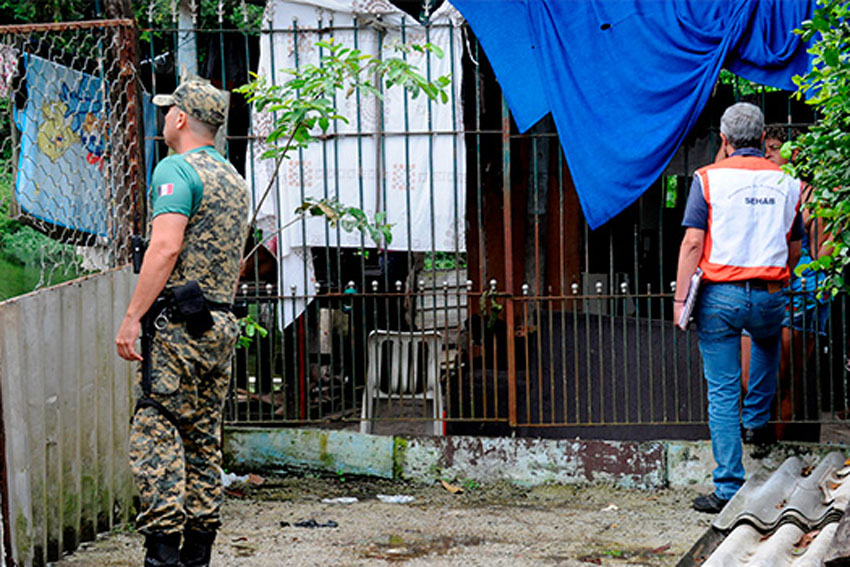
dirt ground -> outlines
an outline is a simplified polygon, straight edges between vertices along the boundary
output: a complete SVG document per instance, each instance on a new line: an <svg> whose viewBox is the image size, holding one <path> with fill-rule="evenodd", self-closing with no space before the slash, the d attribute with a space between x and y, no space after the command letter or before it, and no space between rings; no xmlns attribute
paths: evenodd
<svg viewBox="0 0 850 567"><path fill-rule="evenodd" d="M223 522L214 551L212 567L277 567L468 566L486 567L625 565L673 566L709 526L712 517L691 511L690 502L696 493L689 490L667 490L651 493L600 486L588 487L545 486L525 489L504 484L480 485L469 480L459 485L464 491L453 495L439 483L427 486L360 478L323 478L307 477L268 479L260 486L231 485L223 513ZM107 534L57 563L57 567L98 567L142 565L142 537L128 529ZM386 503L379 500L378 495L415 497L411 503ZM346 504L327 500L354 496L358 501ZM296 526L303 521L315 527Z"/></svg>

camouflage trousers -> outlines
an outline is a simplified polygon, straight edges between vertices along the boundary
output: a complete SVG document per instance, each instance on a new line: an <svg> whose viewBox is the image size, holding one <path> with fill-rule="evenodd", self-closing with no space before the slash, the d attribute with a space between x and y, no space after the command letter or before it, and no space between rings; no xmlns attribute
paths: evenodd
<svg viewBox="0 0 850 567"><path fill-rule="evenodd" d="M136 526L142 534L181 532L187 527L213 532L220 525L219 516L222 501L220 436L223 405L230 381L232 352L239 332L235 318L231 313L213 312L215 326L199 338L190 337L182 323L169 323L165 329L157 331L152 344L152 377L150 397L169 410L179 423L179 429L154 407L143 407L134 415L129 444L130 465L140 496L141 504ZM141 370L136 376L136 395L141 396Z"/></svg>

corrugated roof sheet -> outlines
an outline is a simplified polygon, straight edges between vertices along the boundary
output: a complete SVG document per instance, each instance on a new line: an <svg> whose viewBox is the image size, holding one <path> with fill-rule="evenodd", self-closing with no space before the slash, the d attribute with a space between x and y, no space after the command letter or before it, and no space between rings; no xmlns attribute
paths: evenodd
<svg viewBox="0 0 850 567"><path fill-rule="evenodd" d="M762 531L769 531L782 523L793 522L800 526L815 529L831 521L837 521L843 514L850 496L850 485L843 482L850 470L845 464L845 456L837 451L827 455L813 468L798 457L789 457L772 475L765 472L754 474L717 517L712 525L721 530L729 530L736 524L743 521L751 523Z"/></svg>
<svg viewBox="0 0 850 567"><path fill-rule="evenodd" d="M805 547L801 547L806 531L791 523L781 525L772 532L767 537L751 525L745 523L738 526L728 535L704 564L704 567L804 567L821 567L824 557L835 534L837 521L828 524L815 535L813 540Z"/></svg>
<svg viewBox="0 0 850 567"><path fill-rule="evenodd" d="M820 567L836 533L838 523L850 501L850 482L846 482L850 471L841 452L831 452L814 467L797 457L788 458L772 475L765 472L753 474L712 524L712 529L728 534L702 565L706 567Z"/></svg>

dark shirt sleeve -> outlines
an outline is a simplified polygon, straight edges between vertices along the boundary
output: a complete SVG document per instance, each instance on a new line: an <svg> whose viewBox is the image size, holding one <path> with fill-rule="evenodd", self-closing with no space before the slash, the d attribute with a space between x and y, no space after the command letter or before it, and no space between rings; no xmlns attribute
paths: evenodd
<svg viewBox="0 0 850 567"><path fill-rule="evenodd" d="M802 216L802 212L798 211L795 216L794 220L792 224L791 232L789 240L792 241L797 241L802 240L805 232L805 229Z"/></svg>
<svg viewBox="0 0 850 567"><path fill-rule="evenodd" d="M682 226L689 228L695 228L705 230L708 228L708 206L703 194L700 177L695 175L690 189L683 219Z"/></svg>

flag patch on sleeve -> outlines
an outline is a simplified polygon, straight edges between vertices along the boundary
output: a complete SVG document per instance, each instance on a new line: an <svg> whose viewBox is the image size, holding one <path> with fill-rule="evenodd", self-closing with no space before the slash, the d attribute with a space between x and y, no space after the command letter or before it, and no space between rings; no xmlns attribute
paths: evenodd
<svg viewBox="0 0 850 567"><path fill-rule="evenodd" d="M173 183L167 183L157 187L157 195L161 197L162 196L172 195L174 191L174 187Z"/></svg>

